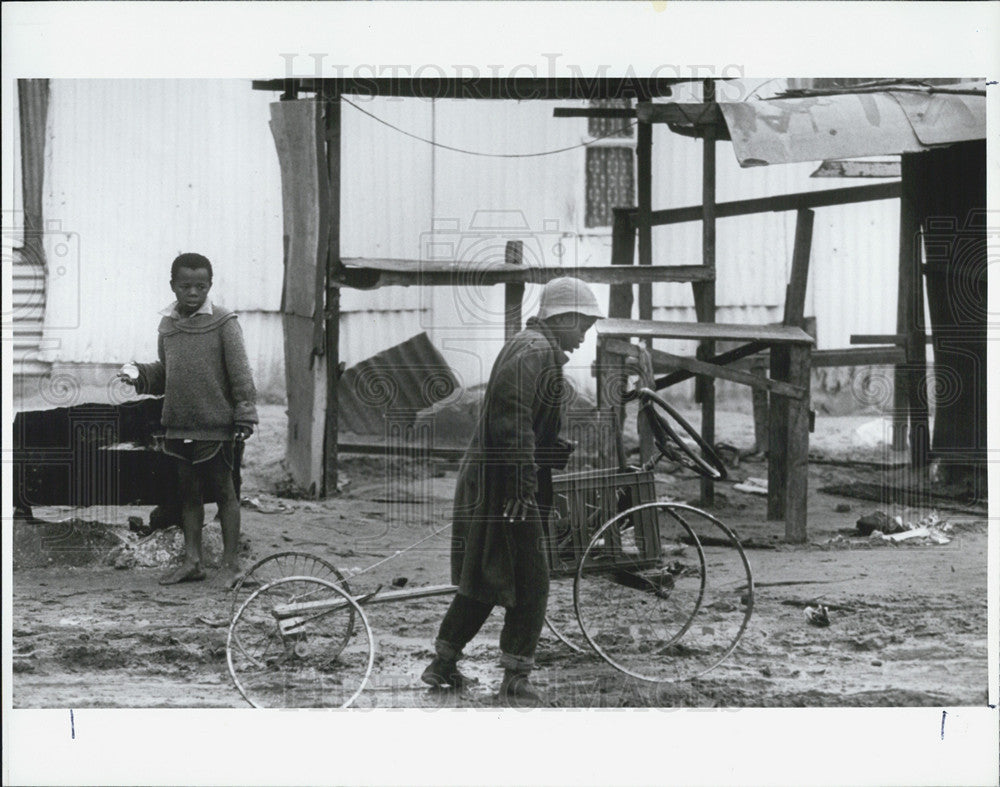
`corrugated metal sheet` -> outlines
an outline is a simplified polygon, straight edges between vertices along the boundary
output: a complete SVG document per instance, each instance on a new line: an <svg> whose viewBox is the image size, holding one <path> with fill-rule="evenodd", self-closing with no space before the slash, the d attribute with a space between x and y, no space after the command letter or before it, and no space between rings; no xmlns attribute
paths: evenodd
<svg viewBox="0 0 1000 787"><path fill-rule="evenodd" d="M181 251L197 250L212 259L216 271L212 298L235 310L278 309L282 276L280 182L277 161L267 125L269 96L251 91L247 80L53 80L48 134L44 211L48 226L66 234L50 237L47 246L66 245L67 251L51 269L45 335L59 341L54 359L74 362L121 361L155 353L155 330L138 330L138 323L173 299L168 286L170 261Z"/></svg>
<svg viewBox="0 0 1000 787"><path fill-rule="evenodd" d="M386 435L389 427L386 418L393 419L396 427L411 423L418 412L450 396L456 391L458 383L443 357L430 342L425 333L421 333L347 369L338 382L338 422L340 430L360 434Z"/></svg>
<svg viewBox="0 0 1000 787"><path fill-rule="evenodd" d="M54 223L45 252L58 262L50 269L46 336L58 346L50 355L68 362L122 361L155 353L156 311L169 300L167 265L178 250L200 249L218 264L213 298L239 311L262 389L281 378L281 326L276 314L282 281L280 178L267 122L270 94L254 92L244 81L56 81L52 82L45 204L46 217ZM451 244L452 253L486 259L501 254L507 238L526 236L526 252L551 264L606 264L610 259L610 230L584 230L585 149L538 158L500 159L457 154L407 137L346 105L343 109L343 255L418 258ZM820 348L846 346L851 332L894 332L898 203L886 201L817 210L807 311L817 316ZM351 366L426 329L465 386L484 382L502 341L502 287L456 289L387 288L372 292L342 291L341 359ZM458 147L495 152L529 152L572 146L588 138L586 119L553 119L552 107L575 102L427 101L416 99L354 99L368 111L412 133ZM779 213L720 220L717 233L719 316L778 319L791 257L795 214ZM701 199L701 143L657 127L654 132L654 208L697 205ZM809 178L813 163L741 170L729 143L721 143L718 152L718 201L843 186L842 180ZM693 264L701 261L701 228L697 222L654 230L654 261L659 264ZM666 283L653 289L658 314L693 314L691 287ZM577 382L591 387L592 345L584 345L567 371ZM527 288L524 316L537 308L537 288Z"/></svg>

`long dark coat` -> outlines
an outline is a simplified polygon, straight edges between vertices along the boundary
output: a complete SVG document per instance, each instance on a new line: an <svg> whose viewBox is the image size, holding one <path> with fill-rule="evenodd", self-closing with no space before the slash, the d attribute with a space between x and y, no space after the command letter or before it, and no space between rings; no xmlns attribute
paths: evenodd
<svg viewBox="0 0 1000 787"><path fill-rule="evenodd" d="M485 603L510 607L516 605L511 528L517 526L502 519L504 500L532 496L543 513L550 508L552 500L551 469L544 467L546 450L556 447L561 424L561 413L566 393L562 367L568 359L547 327L535 318L528 319L525 329L512 338L502 349L491 372L475 434L460 466L454 502L452 550L452 582L458 585L460 593Z"/></svg>

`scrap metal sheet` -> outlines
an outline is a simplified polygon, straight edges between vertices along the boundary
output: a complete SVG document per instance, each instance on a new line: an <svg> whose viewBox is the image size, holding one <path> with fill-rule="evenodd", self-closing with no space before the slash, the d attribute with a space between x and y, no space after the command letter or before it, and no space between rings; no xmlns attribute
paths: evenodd
<svg viewBox="0 0 1000 787"><path fill-rule="evenodd" d="M719 103L728 126L738 161L744 167L795 162L919 152L938 145L986 138L985 96L923 92L885 91L848 94L821 95L751 102Z"/></svg>

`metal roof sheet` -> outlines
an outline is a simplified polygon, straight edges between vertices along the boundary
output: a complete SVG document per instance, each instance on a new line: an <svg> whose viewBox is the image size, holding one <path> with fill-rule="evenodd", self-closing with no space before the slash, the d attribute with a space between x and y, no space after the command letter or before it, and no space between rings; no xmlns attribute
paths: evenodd
<svg viewBox="0 0 1000 787"><path fill-rule="evenodd" d="M743 167L803 161L918 152L940 145L986 138L986 92L972 88L960 91L902 89L851 93L819 94L752 102L720 103L719 107L728 126L737 158Z"/></svg>

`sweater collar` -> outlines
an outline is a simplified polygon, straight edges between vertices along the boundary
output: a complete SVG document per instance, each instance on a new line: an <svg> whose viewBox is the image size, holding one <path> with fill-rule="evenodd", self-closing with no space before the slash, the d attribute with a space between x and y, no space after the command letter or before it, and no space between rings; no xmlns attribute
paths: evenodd
<svg viewBox="0 0 1000 787"><path fill-rule="evenodd" d="M552 331L544 322L533 316L526 321L525 327L536 331L542 334L549 342L554 352L557 362L561 365L565 365L568 361L568 356L561 348L558 341Z"/></svg>
<svg viewBox="0 0 1000 787"><path fill-rule="evenodd" d="M177 309L177 302L176 300L169 305L160 310L159 314L163 316L175 319L185 319L192 316L200 314L204 314L213 315L213 306L211 300L206 298L205 302L191 315L181 315Z"/></svg>

